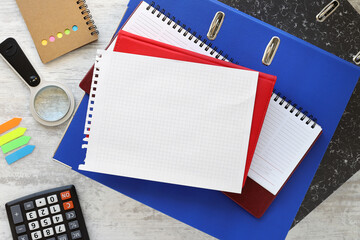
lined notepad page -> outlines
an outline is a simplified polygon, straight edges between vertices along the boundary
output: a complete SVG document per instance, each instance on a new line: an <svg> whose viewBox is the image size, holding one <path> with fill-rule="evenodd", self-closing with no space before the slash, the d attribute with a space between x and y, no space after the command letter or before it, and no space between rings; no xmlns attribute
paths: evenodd
<svg viewBox="0 0 360 240"><path fill-rule="evenodd" d="M154 8L145 2L141 2L137 9L134 12L125 24L122 29L133 34L148 38L171 45L182 48L205 55L214 57L218 55L218 59L224 59L216 51L204 44L194 36L191 37L192 33L188 33L184 36L186 29L184 29L175 22L170 19L166 17ZM182 29L180 33L178 31Z"/></svg>
<svg viewBox="0 0 360 240"><path fill-rule="evenodd" d="M297 117L298 111L296 108L291 114L290 110L294 107L290 105L286 108L287 102L285 101L280 105L282 98L273 93L269 106L251 165L248 175L251 178L274 195L276 195L288 178L322 131L320 126L312 121L308 122L309 118L300 113Z"/></svg>
<svg viewBox="0 0 360 240"><path fill-rule="evenodd" d="M257 72L158 58L107 51L101 51L102 56L95 65L93 88L90 94L88 114L93 115L86 120L91 122L85 164L78 169L96 172L203 188L239 193L241 192L249 139L258 76Z"/></svg>

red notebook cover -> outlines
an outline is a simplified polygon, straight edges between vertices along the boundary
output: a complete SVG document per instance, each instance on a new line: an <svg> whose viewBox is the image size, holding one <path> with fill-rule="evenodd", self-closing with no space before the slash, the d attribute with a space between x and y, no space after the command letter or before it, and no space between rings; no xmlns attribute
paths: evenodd
<svg viewBox="0 0 360 240"><path fill-rule="evenodd" d="M135 35L121 30L118 34L114 51L128 53L178 60L200 63L249 70L250 69L231 63L220 60L180 48ZM244 176L244 185L247 175L260 133L261 129L276 80L275 76L263 73L260 72L255 100L252 124L247 157ZM91 86L93 67L82 81L80 85L83 89L85 88L88 94Z"/></svg>

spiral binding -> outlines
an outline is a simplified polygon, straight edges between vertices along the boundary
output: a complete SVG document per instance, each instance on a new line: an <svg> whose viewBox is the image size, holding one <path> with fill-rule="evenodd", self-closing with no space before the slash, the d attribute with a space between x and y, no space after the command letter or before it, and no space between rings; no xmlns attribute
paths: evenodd
<svg viewBox="0 0 360 240"><path fill-rule="evenodd" d="M90 10L88 9L88 5L86 4L86 0L77 0L76 2L79 6L80 11L81 9L81 14L84 15L84 20L87 20L86 23L86 25L90 26L88 28L91 32L92 30L91 35L98 35L99 33L95 24L94 20L92 20L92 15L90 14Z"/></svg>
<svg viewBox="0 0 360 240"><path fill-rule="evenodd" d="M228 61L236 64L240 64L238 62L234 62L234 59L232 58L229 59L229 55L228 54L224 54L221 50L217 52L218 49L215 45L213 48L212 43L207 43L207 39L203 38L201 35L197 35L197 32L193 31L192 33L191 28L187 28L185 24L181 24L181 21L177 19L169 13L168 12L166 13L164 8L160 10L160 6L158 5L155 6L155 2L151 2L146 9L146 10L151 11L151 13L157 15L155 16L165 22L167 21L167 25L172 25L172 28L185 37L190 41L192 41L196 44L201 48L204 48L205 52L210 51L210 55L214 56L215 58L220 59L224 61Z"/></svg>
<svg viewBox="0 0 360 240"><path fill-rule="evenodd" d="M94 106L96 94L97 87L100 77L100 70L99 65L95 64L93 76L93 79L91 87L87 112L86 121L84 130L85 138L83 139L84 143L81 148L87 148L88 144L88 141L90 133L92 118L94 110ZM96 58L96 63L98 63L102 57L102 55L97 53Z"/></svg>
<svg viewBox="0 0 360 240"><path fill-rule="evenodd" d="M275 93L276 90L273 91L272 96L276 95L275 96L273 99L274 102L278 102L280 106L284 106L285 109L289 109L290 114L291 113L297 112L293 115L296 117L300 117L299 118L300 121L304 121L307 117L308 118L305 122L306 125L308 125L311 123L312 123L311 128L315 128L315 127L317 124L317 119L315 118L311 115L308 116L308 112L306 111L302 112L303 108L301 107L297 108L297 104L292 104L292 101L290 100L286 100L286 97L284 96L281 97L281 93Z"/></svg>

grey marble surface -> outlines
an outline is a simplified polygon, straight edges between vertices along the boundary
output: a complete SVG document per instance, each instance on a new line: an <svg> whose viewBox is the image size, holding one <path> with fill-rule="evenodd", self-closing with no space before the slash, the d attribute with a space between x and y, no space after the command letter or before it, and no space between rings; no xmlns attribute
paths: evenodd
<svg viewBox="0 0 360 240"><path fill-rule="evenodd" d="M0 152L0 239L10 239L10 231L5 213L4 204L11 200L37 191L68 184L76 184L91 239L109 240L123 239L213 239L207 235L104 186L52 161L52 156L58 144L65 129L65 125L53 128L41 126L32 118L29 109L29 92L27 88L8 67L4 62L0 60L0 81L2 85L0 89L0 124L14 117L23 117L21 126L28 128L26 135L33 137L29 143L37 146L34 153L10 166L5 162L3 154ZM126 9L127 0L112 0L104 1L88 0L88 5L101 32L99 41L81 48L45 65L41 63L29 33L14 0L2 0L0 11L0 42L10 36L15 37L19 42L41 76L47 80L55 80L66 84L72 89L77 103L79 103L83 93L78 87L79 82L93 63L96 49L104 49L117 26L123 13ZM359 225L347 223L357 223L360 214L357 203L359 190L357 177L354 184L344 185L341 189L349 194L339 194L343 197L340 205L339 198L335 198L329 206L325 207L314 213L314 217L297 232L297 225L291 231L293 239L342 239L341 235L349 237L344 239L358 239L357 232L351 233L351 229ZM355 152L348 143L348 148L340 146L333 148L333 152L340 153L341 160L359 160ZM313 235L317 226L322 230ZM334 214L334 210L343 212L343 214ZM331 221L332 218L338 218L338 221Z"/></svg>
<svg viewBox="0 0 360 240"><path fill-rule="evenodd" d="M313 239L320 240L338 239L353 240L360 239L360 219L359 215L360 211L360 172L358 172L345 183L321 204L311 212L289 232L286 239L291 240Z"/></svg>

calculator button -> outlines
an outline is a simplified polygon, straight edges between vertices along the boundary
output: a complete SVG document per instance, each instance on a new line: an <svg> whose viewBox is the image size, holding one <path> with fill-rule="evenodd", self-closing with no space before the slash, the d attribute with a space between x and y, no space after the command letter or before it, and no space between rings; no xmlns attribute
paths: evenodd
<svg viewBox="0 0 360 240"><path fill-rule="evenodd" d="M41 231L35 231L37 232L33 232L31 233L32 239L33 240L41 239L42 237Z"/></svg>
<svg viewBox="0 0 360 240"><path fill-rule="evenodd" d="M64 200L70 199L71 197L70 191L66 191L61 193L60 192L61 199Z"/></svg>
<svg viewBox="0 0 360 240"><path fill-rule="evenodd" d="M21 226L16 226L16 233L19 234L26 232L26 229L25 225L19 225Z"/></svg>
<svg viewBox="0 0 360 240"><path fill-rule="evenodd" d="M48 204L52 204L58 202L58 198L57 198L56 194L52 195L47 197Z"/></svg>
<svg viewBox="0 0 360 240"><path fill-rule="evenodd" d="M75 211L69 211L71 212L67 212L65 213L66 217L67 220L71 220L76 218L76 216Z"/></svg>
<svg viewBox="0 0 360 240"><path fill-rule="evenodd" d="M76 230L78 231L71 232L71 238L74 240L76 239L80 239L82 237L81 234L80 230Z"/></svg>
<svg viewBox="0 0 360 240"><path fill-rule="evenodd" d="M18 240L29 240L28 235L22 235L18 237Z"/></svg>
<svg viewBox="0 0 360 240"><path fill-rule="evenodd" d="M50 217L46 217L48 218L41 219L40 222L42 227L45 227L51 225L51 221Z"/></svg>
<svg viewBox="0 0 360 240"><path fill-rule="evenodd" d="M22 213L20 207L20 205L14 205L16 206L11 206L10 209L12 216L14 224L17 224L23 222L23 218Z"/></svg>
<svg viewBox="0 0 360 240"><path fill-rule="evenodd" d="M42 207L46 205L46 201L45 198L41 198L36 200L35 201L37 207Z"/></svg>
<svg viewBox="0 0 360 240"><path fill-rule="evenodd" d="M34 202L33 201L29 201L29 202L24 203L24 208L26 211L34 209Z"/></svg>
<svg viewBox="0 0 360 240"><path fill-rule="evenodd" d="M54 231L52 227L48 228L43 230L44 237L48 237L54 235Z"/></svg>
<svg viewBox="0 0 360 240"><path fill-rule="evenodd" d="M75 208L74 207L73 202L72 201L68 201L68 202L63 203L64 210L67 210Z"/></svg>
<svg viewBox="0 0 360 240"><path fill-rule="evenodd" d="M77 220L73 221L68 223L70 231L71 230L73 230L79 228L79 224Z"/></svg>
<svg viewBox="0 0 360 240"><path fill-rule="evenodd" d="M66 231L65 225L64 224L60 224L62 225L55 226L55 230L57 234L62 233Z"/></svg>
<svg viewBox="0 0 360 240"><path fill-rule="evenodd" d="M68 240L68 238L66 234L58 236L58 238L56 239L61 240Z"/></svg>
<svg viewBox="0 0 360 240"><path fill-rule="evenodd" d="M60 205L58 204L56 205L50 206L50 210L51 214L53 214L57 213L61 211L60 209Z"/></svg>
<svg viewBox="0 0 360 240"><path fill-rule="evenodd" d="M61 214L57 214L59 215L56 215L52 217L54 224L56 224L62 222L63 222L63 218Z"/></svg>
<svg viewBox="0 0 360 240"><path fill-rule="evenodd" d="M53 238L49 238L46 240L56 240L55 237L51 237Z"/></svg>
<svg viewBox="0 0 360 240"><path fill-rule="evenodd" d="M49 211L47 207L43 208L38 210L39 217L43 217L49 215Z"/></svg>
<svg viewBox="0 0 360 240"><path fill-rule="evenodd" d="M27 220L32 220L37 218L37 216L36 211L32 211L27 213L26 214Z"/></svg>
<svg viewBox="0 0 360 240"><path fill-rule="evenodd" d="M39 222L38 221L35 221L31 222L28 224L30 232L31 231L37 229L40 227L39 224Z"/></svg>

